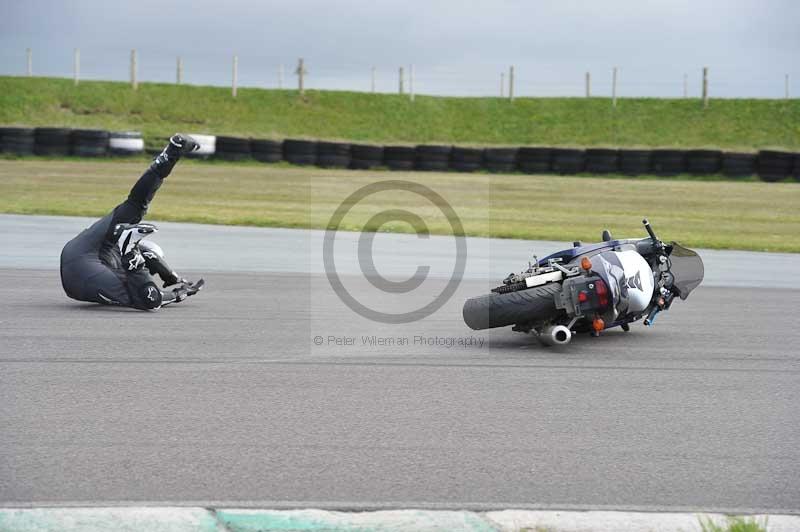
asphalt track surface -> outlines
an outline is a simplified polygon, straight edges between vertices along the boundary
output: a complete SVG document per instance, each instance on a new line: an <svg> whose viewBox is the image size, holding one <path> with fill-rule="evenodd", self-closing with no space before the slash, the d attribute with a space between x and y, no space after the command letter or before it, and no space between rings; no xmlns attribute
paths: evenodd
<svg viewBox="0 0 800 532"><path fill-rule="evenodd" d="M579 337L564 348L542 348L533 338L506 330L469 331L459 317L462 301L493 286L485 272L519 270L532 243L471 240L472 259L455 295L440 310L412 324L390 325L366 320L347 308L331 289L315 253L319 238L313 232L164 225L159 237L177 269L206 277L209 289L187 302L152 314L67 300L61 291L56 259L62 243L87 222L79 219L0 216L0 477L0 505L171 505L360 508L412 507L476 509L519 508L687 510L800 513L800 339L797 316L800 293L788 280L799 264L797 255L707 252L707 283L648 328L636 324L629 333L609 331L600 338ZM351 262L341 262L343 284L367 304L398 312L426 304L447 280L434 274L420 289L398 298L377 293ZM437 255L414 237L376 237L377 270L402 278L419 263L439 267Z"/></svg>

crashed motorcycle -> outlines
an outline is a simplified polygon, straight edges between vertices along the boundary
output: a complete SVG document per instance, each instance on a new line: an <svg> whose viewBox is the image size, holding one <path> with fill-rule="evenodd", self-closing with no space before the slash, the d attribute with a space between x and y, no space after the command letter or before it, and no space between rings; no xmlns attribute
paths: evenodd
<svg viewBox="0 0 800 532"><path fill-rule="evenodd" d="M514 331L535 334L544 345L563 345L569 343L575 333L587 332L595 336L610 328L620 327L627 332L631 323L644 318L645 326L652 326L657 315L670 308L676 297L685 300L704 278L704 266L699 254L674 242L665 243L658 239L647 219L642 221L649 237L642 239L614 239L607 230L603 231L601 243L586 245L576 241L573 247L532 262L524 272L510 275L489 294L466 300L463 309L463 317L466 324L474 330L511 326Z"/></svg>

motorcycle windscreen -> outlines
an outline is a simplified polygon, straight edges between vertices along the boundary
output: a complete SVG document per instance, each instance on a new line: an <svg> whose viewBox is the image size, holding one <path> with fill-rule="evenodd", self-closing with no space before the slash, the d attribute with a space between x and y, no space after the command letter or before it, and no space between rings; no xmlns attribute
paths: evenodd
<svg viewBox="0 0 800 532"><path fill-rule="evenodd" d="M704 266L700 257L697 253L672 241L672 252L669 257L671 265L670 271L674 278L673 284L673 288L682 300L686 299L691 291L693 291L702 281L704 277Z"/></svg>

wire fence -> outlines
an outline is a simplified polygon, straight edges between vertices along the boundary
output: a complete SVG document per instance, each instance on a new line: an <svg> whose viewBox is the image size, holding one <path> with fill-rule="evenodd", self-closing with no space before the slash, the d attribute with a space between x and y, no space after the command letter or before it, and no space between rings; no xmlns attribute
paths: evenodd
<svg viewBox="0 0 800 532"><path fill-rule="evenodd" d="M174 83L231 87L233 94L239 88L290 89L335 90L392 94L450 96L473 97L609 97L702 98L706 96L714 98L792 98L791 80L800 78L800 72L789 69L781 73L756 69L746 73L730 67L713 65L706 71L702 65L684 69L660 66L597 66L564 74L563 66L477 65L449 66L408 64L391 66L357 63L319 64L306 60L301 70L296 60L266 62L255 56L230 55L169 57L149 51L143 54L135 50L125 53L76 48L55 53L39 53L32 49L0 52L0 67L8 75L72 78L78 83L83 80L128 81L134 86L141 82Z"/></svg>

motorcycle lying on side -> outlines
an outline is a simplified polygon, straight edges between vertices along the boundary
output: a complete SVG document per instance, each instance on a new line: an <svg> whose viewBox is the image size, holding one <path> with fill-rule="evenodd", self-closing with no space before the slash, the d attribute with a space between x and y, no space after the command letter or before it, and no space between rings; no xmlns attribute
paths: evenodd
<svg viewBox="0 0 800 532"><path fill-rule="evenodd" d="M657 238L647 219L642 221L650 237L642 239L615 240L607 230L603 231L601 243L585 245L575 241L574 247L535 261L520 274L511 274L489 294L466 300L463 309L464 322L473 329L479 330L513 325L513 331L535 334L544 345L563 345L569 343L574 333L587 332L597 337L603 330L618 326L628 332L630 323L643 319L646 326L651 326L659 312L669 309L676 297L685 300L704 278L703 262L697 253L674 242L666 244Z"/></svg>

